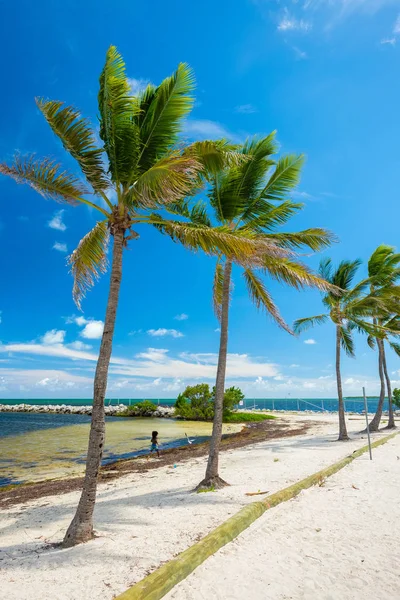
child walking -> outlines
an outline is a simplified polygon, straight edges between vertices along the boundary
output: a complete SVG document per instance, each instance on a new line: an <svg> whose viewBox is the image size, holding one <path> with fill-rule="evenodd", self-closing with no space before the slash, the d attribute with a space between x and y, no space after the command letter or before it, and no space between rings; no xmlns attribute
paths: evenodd
<svg viewBox="0 0 400 600"><path fill-rule="evenodd" d="M151 444L150 454L154 452L155 451L156 452L158 457L160 458L160 453L158 447L159 446L158 439L158 433L157 431L153 431L152 433Z"/></svg>

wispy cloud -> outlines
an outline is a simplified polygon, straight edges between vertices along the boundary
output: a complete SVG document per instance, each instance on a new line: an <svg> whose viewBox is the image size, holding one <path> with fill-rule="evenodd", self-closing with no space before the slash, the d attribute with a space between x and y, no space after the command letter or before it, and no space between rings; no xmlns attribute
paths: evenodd
<svg viewBox="0 0 400 600"><path fill-rule="evenodd" d="M151 329L147 330L148 335L152 336L153 337L161 337L170 336L174 338L179 338L184 337L183 333L175 329L172 329L161 328L157 329Z"/></svg>
<svg viewBox="0 0 400 600"><path fill-rule="evenodd" d="M186 320L190 317L187 314L183 313L179 314L174 317L175 320L182 321Z"/></svg>
<svg viewBox="0 0 400 600"><path fill-rule="evenodd" d="M86 322L85 328L81 331L80 336L87 339L100 339L102 336L104 328L104 323L100 320L91 320Z"/></svg>
<svg viewBox="0 0 400 600"><path fill-rule="evenodd" d="M292 47L295 54L296 59L299 60L306 60L308 57L307 53L304 51L295 46Z"/></svg>
<svg viewBox="0 0 400 600"><path fill-rule="evenodd" d="M133 96L134 95L135 96L146 89L147 86L151 83L149 80L141 78L138 79L134 78L128 78L128 82L130 86L130 90Z"/></svg>
<svg viewBox="0 0 400 600"><path fill-rule="evenodd" d="M309 21L302 18L296 18L295 16L291 15L287 8L285 7L282 15L278 23L277 27L278 31L282 32L297 31L307 33L312 29L312 23Z"/></svg>
<svg viewBox="0 0 400 600"><path fill-rule="evenodd" d="M50 221L48 221L48 227L49 227L56 230L64 232L67 228L63 221L64 208L55 213Z"/></svg>
<svg viewBox="0 0 400 600"><path fill-rule="evenodd" d="M383 45L388 45L395 46L397 42L397 40L400 35L400 13L399 13L393 26L392 32L392 36L382 39L380 43Z"/></svg>
<svg viewBox="0 0 400 600"><path fill-rule="evenodd" d="M63 253L67 253L68 251L66 243L55 242L52 248L55 250L56 250Z"/></svg>
<svg viewBox="0 0 400 600"><path fill-rule="evenodd" d="M304 340L304 344L311 345L317 344L316 340L315 340L311 338L309 339Z"/></svg>
<svg viewBox="0 0 400 600"><path fill-rule="evenodd" d="M203 139L214 139L228 137L226 138L233 137L228 130L221 124L215 121L204 119L187 119L184 124L183 131L184 135L191 137L199 137Z"/></svg>
<svg viewBox="0 0 400 600"><path fill-rule="evenodd" d="M235 107L235 111L236 113L247 114L252 114L258 112L258 110L254 105L250 104L242 104L244 105L239 105Z"/></svg>

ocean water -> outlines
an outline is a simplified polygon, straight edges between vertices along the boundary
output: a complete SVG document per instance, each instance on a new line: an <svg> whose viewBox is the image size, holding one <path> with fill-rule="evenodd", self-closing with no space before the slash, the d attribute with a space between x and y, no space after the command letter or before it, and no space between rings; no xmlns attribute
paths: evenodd
<svg viewBox="0 0 400 600"><path fill-rule="evenodd" d="M242 408L254 408L264 410L285 410L294 411L298 410L303 411L322 411L337 412L338 407L338 403L336 399L328 398L298 398L289 397L287 398L270 398L266 399L258 398L254 399L246 398ZM91 405L92 399L40 399L28 400L0 399L0 404L11 405L15 404L56 405L71 405L76 406ZM347 412L355 412L362 413L364 410L364 402L362 397L350 397L345 399L345 407ZM105 399L105 406L112 405L123 404L128 405L140 402L145 399L114 399ZM152 402L164 406L170 406L174 405L176 398L170 399L151 399ZM368 412L375 412L378 401L378 397L368 397ZM384 406L384 410L387 410L387 399Z"/></svg>
<svg viewBox="0 0 400 600"><path fill-rule="evenodd" d="M16 483L31 482L82 474L84 470L89 433L90 417L77 415L19 413L0 412L0 486ZM106 440L103 457L103 464L126 458L147 454L150 448L151 432L156 429L159 433L160 450L186 444L186 434L197 443L207 440L211 436L212 424L206 423L153 418L127 419L106 417ZM232 432L238 429L238 425L224 425L224 432Z"/></svg>

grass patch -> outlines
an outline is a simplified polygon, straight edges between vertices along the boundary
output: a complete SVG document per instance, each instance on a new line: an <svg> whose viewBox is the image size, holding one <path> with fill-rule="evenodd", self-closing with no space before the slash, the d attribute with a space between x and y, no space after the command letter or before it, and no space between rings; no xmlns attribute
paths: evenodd
<svg viewBox="0 0 400 600"><path fill-rule="evenodd" d="M260 422L260 421L276 419L276 417L272 415L267 414L253 413L231 413L231 414L224 416L223 423L233 423L256 422Z"/></svg>
<svg viewBox="0 0 400 600"><path fill-rule="evenodd" d="M203 493L215 492L216 490L214 485L213 484L210 488L204 489L199 489L197 492L198 494Z"/></svg>

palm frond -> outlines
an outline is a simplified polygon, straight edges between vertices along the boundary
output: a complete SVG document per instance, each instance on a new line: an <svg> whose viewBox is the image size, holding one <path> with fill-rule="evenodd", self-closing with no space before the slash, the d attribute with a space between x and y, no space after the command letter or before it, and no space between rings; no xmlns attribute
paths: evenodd
<svg viewBox="0 0 400 600"><path fill-rule="evenodd" d="M285 200L292 190L299 184L301 171L304 164L305 157L302 155L289 154L280 158L273 173L261 193L260 198L268 200L279 201Z"/></svg>
<svg viewBox="0 0 400 600"><path fill-rule="evenodd" d="M376 344L375 338L373 336L369 335L368 335L367 339L367 343L369 347L373 350L375 350Z"/></svg>
<svg viewBox="0 0 400 600"><path fill-rule="evenodd" d="M339 291L332 284L313 273L311 269L306 265L290 258L281 258L277 259L269 256L264 256L262 262L262 268L273 278L281 283L284 283L299 290L308 287L312 287L322 291L328 291L338 295Z"/></svg>
<svg viewBox="0 0 400 600"><path fill-rule="evenodd" d="M333 274L333 270L332 259L328 257L325 257L321 259L318 270L321 277L322 278L331 283L332 283Z"/></svg>
<svg viewBox="0 0 400 600"><path fill-rule="evenodd" d="M317 325L320 325L328 321L329 319L328 315L324 314L314 316L300 319L298 319L294 322L293 329L295 334L299 334Z"/></svg>
<svg viewBox="0 0 400 600"><path fill-rule="evenodd" d="M289 333L293 334L293 332L280 314L279 310L265 286L260 278L255 275L254 271L245 268L244 275L249 294L253 302L258 309L263 308L276 322L279 326Z"/></svg>
<svg viewBox="0 0 400 600"><path fill-rule="evenodd" d="M350 357L354 357L355 355L355 351L354 342L351 333L346 327L342 326L340 328L340 342L342 347L346 354Z"/></svg>
<svg viewBox="0 0 400 600"><path fill-rule="evenodd" d="M109 241L109 232L106 220L97 223L93 229L83 237L75 251L70 256L68 260L74 280L73 291L73 298L78 308L81 308L81 302L88 289L93 286L95 282L107 269L108 264L106 254Z"/></svg>
<svg viewBox="0 0 400 600"><path fill-rule="evenodd" d="M336 236L328 230L320 228L311 228L300 232L290 233L286 233L264 234L270 239L280 246L287 248L300 248L305 246L314 251L318 251L326 248L336 241Z"/></svg>
<svg viewBox="0 0 400 600"><path fill-rule="evenodd" d="M184 156L188 155L193 156L203 165L203 174L208 179L214 174L228 167L236 167L250 159L243 152L239 151L238 146L232 144L224 139L220 140L205 140L197 141L185 147L183 151Z"/></svg>
<svg viewBox="0 0 400 600"><path fill-rule="evenodd" d="M287 251L269 242L250 235L246 236L238 232L233 231L227 226L212 227L190 223L164 219L160 214L153 214L146 218L146 222L156 227L159 231L168 235L175 241L182 244L193 251L202 250L207 254L216 255L222 254L243 266L258 265L262 255L268 253L272 256L281 257L286 257Z"/></svg>
<svg viewBox="0 0 400 600"><path fill-rule="evenodd" d="M23 183L27 184L38 192L45 198L49 198L59 202L64 202L75 205L83 201L82 195L89 193L84 185L74 176L66 171L61 170L60 165L51 159L37 159L32 155L25 157L15 156L13 165L0 164L0 173L11 177L18 183Z"/></svg>
<svg viewBox="0 0 400 600"><path fill-rule="evenodd" d="M104 172L103 161L103 149L97 147L94 135L88 120L81 117L79 112L71 106L64 106L64 102L52 101L47 101L41 98L37 98L36 103L53 131L60 139L64 147L78 163L86 178L96 192L103 191L109 187L110 183Z"/></svg>
<svg viewBox="0 0 400 600"><path fill-rule="evenodd" d="M396 354L396 355L400 357L400 344L392 342L389 342L390 346Z"/></svg>
<svg viewBox="0 0 400 600"><path fill-rule="evenodd" d="M199 200L191 207L189 217L191 222L200 225L204 225L208 227L212 227L212 223L208 216L207 211L207 205L203 201Z"/></svg>
<svg viewBox="0 0 400 600"><path fill-rule="evenodd" d="M125 70L125 63L114 45L109 47L106 56L106 61L100 77L100 88L98 98L100 117L100 136L104 143L104 147L108 157L110 177L114 183L127 184L137 176L137 160L140 149L139 130L135 122L135 117L139 111L139 104L137 98L130 96L130 87Z"/></svg>
<svg viewBox="0 0 400 600"><path fill-rule="evenodd" d="M221 321L222 309L223 286L224 276L224 271L222 263L218 260L215 271L213 285L213 304L214 312L218 320Z"/></svg>
<svg viewBox="0 0 400 600"><path fill-rule="evenodd" d="M283 202L277 206L268 201L264 201L258 205L259 210L255 211L250 217L246 217L242 220L246 223L244 227L248 227L256 231L263 232L263 230L269 231L278 226L286 224L288 220L303 208L303 204L293 202L288 200Z"/></svg>
<svg viewBox="0 0 400 600"><path fill-rule="evenodd" d="M156 159L164 154L177 142L178 136L182 129L184 117L189 113L193 105L194 99L192 95L194 88L194 74L187 64L180 63L175 73L170 77L165 79L156 89L150 87L141 99L140 107L141 111L138 123L140 132L141 150L138 159L139 169L143 172L151 168Z"/></svg>
<svg viewBox="0 0 400 600"><path fill-rule="evenodd" d="M139 177L131 187L125 201L128 206L134 206L144 208L152 208L172 202L176 202L193 191L201 165L194 157L187 156L185 157L176 152L160 159L151 167L139 176Z"/></svg>
<svg viewBox="0 0 400 600"><path fill-rule="evenodd" d="M347 260L342 261L338 266L336 270L332 274L332 278L331 282L338 287L343 290L349 290L356 273L362 262L360 259L358 259L353 261Z"/></svg>

